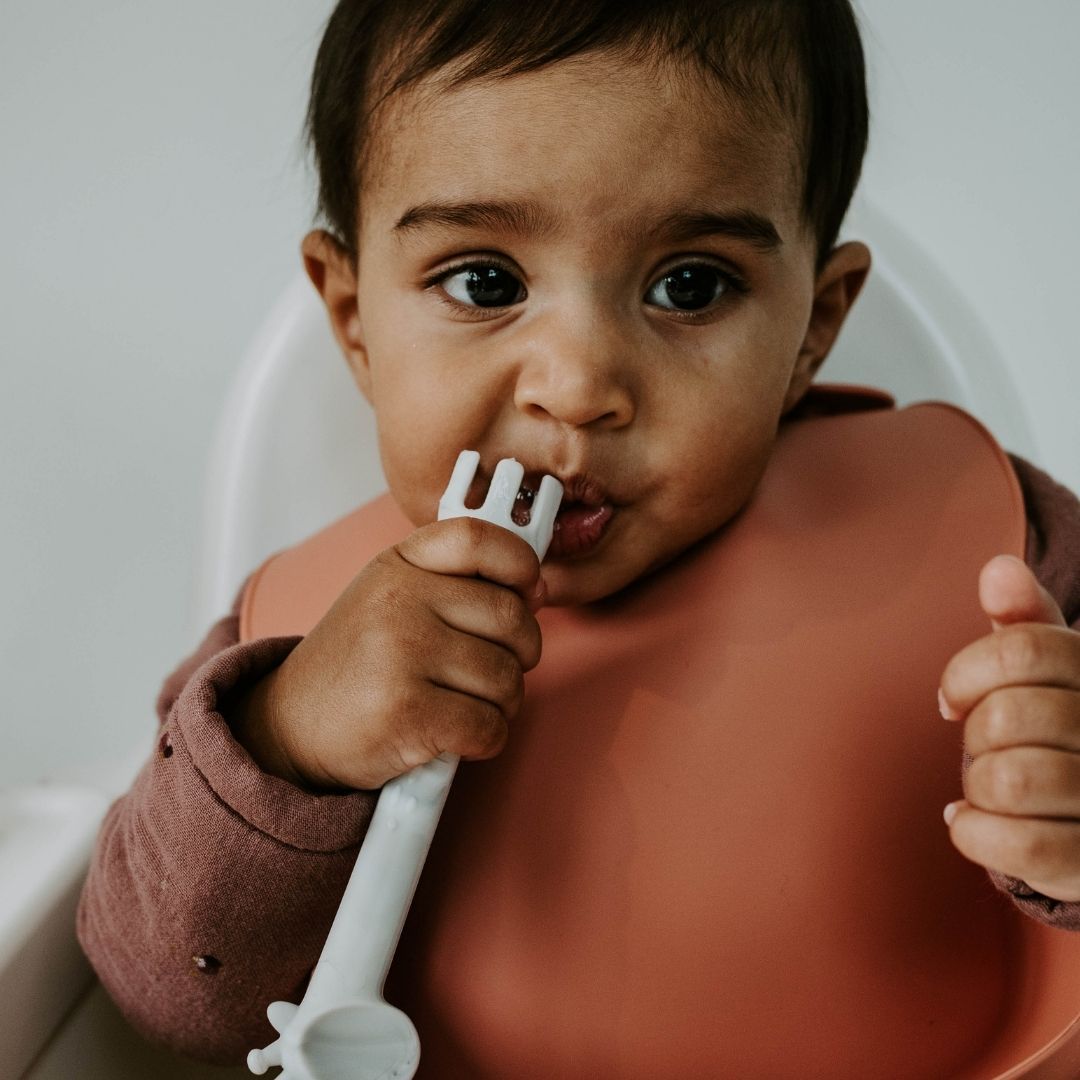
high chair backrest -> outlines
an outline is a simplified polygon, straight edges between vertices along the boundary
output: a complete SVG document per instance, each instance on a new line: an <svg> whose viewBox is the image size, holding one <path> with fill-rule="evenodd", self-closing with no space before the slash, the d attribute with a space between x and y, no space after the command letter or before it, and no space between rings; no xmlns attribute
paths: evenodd
<svg viewBox="0 0 1080 1080"><path fill-rule="evenodd" d="M354 385L331 334L321 302L306 279L299 275L279 299L250 347L233 384L210 456L195 633L227 610L245 576L270 553L295 542L378 493L384 487L372 414ZM1034 442L1010 377L980 320L928 256L881 214L865 203L854 208L843 234L866 241L874 253L874 271L822 373L822 380L877 386L892 392L900 405L925 398L960 404L980 417L1008 449L1031 456Z"/></svg>

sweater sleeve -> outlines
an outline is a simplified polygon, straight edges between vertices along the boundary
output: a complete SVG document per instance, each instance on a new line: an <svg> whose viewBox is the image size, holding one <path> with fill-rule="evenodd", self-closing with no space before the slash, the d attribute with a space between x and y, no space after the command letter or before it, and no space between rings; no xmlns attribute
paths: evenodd
<svg viewBox="0 0 1080 1080"><path fill-rule="evenodd" d="M199 649L166 680L158 700L159 733L155 748L128 792L110 807L100 832L78 909L77 930L80 942L102 983L127 1019L148 1038L190 1056L221 1063L241 1063L249 1050L277 1037L265 1019L265 1007L274 1000L298 1001L329 928L375 802L371 792L316 796L262 772L231 735L226 719L230 697L282 662L300 638L272 638L239 645L236 610L211 629Z"/></svg>
<svg viewBox="0 0 1080 1080"><path fill-rule="evenodd" d="M1040 582L1058 603L1070 627L1080 632L1080 502L1073 494L1042 471L1018 456L1009 455L1022 489L1028 525L1025 559ZM1044 923L1063 929L1080 930L1080 902L1059 901L1036 891L1019 879L990 870L990 877L996 887L1009 895L1021 910ZM965 775L972 758L965 754L964 765Z"/></svg>

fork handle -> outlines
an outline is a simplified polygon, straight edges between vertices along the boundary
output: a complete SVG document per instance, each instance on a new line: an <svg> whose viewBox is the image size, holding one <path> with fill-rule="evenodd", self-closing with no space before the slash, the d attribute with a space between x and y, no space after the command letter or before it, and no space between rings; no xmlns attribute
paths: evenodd
<svg viewBox="0 0 1080 1080"><path fill-rule="evenodd" d="M460 758L446 753L384 784L348 884L299 1011L306 1014L312 1008L336 1004L346 997L371 999L379 997ZM542 477L528 525L520 526L511 518L514 503L525 468L513 458L498 462L482 507L470 510L464 503L479 462L479 452L466 450L460 453L437 513L440 520L463 515L476 516L513 531L531 545L541 560L547 550L563 488L553 476Z"/></svg>
<svg viewBox="0 0 1080 1080"><path fill-rule="evenodd" d="M460 758L446 753L398 777L384 785L327 938L299 1007L280 1002L270 1005L268 1016L281 1037L265 1049L249 1055L249 1068L260 1075L270 1064L280 1064L284 1052L301 1044L314 1023L343 1005L374 1004L381 1019L377 1025L386 1050L385 1035L403 1036L410 1071L394 1072L394 1076L413 1076L419 1049L414 1028L406 1016L382 1001L382 989ZM480 459L476 451L462 451L438 509L439 520L468 513L508 529L527 541L542 561L550 540L563 488L556 478L544 475L534 498L528 524L522 527L513 521L513 506L525 468L512 458L497 463L487 498L477 511L464 505ZM370 1025L361 1033L361 1042L372 1035ZM331 1033L325 1030L315 1041Z"/></svg>
<svg viewBox="0 0 1080 1080"><path fill-rule="evenodd" d="M337 1002L344 996L367 998L379 997L460 758L446 753L387 782L382 789L353 870L302 1004L317 1006L323 1000Z"/></svg>

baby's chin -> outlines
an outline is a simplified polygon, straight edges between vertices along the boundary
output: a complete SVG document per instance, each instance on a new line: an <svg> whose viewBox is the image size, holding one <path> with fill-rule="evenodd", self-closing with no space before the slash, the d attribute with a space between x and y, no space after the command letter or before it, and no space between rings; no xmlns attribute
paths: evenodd
<svg viewBox="0 0 1080 1080"><path fill-rule="evenodd" d="M680 534L670 529L667 544L661 547L635 545L631 543L612 544L584 558L548 559L543 562L542 572L547 592L546 606L563 607L589 604L613 598L651 577L695 550L723 527L723 523Z"/></svg>
<svg viewBox="0 0 1080 1080"><path fill-rule="evenodd" d="M542 573L546 588L546 607L580 606L612 598L653 571L654 567L638 567L619 565L608 560L590 559L576 561L559 559L544 561Z"/></svg>

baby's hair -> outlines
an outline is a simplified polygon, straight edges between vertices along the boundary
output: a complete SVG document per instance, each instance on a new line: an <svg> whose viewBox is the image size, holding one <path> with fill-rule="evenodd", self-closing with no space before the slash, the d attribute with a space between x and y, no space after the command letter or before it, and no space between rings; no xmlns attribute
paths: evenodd
<svg viewBox="0 0 1080 1080"><path fill-rule="evenodd" d="M484 78L508 77L589 52L607 52L633 60L668 57L692 60L728 94L752 108L779 114L792 127L801 156L802 210L816 238L819 267L833 247L859 177L869 133L864 58L857 22L849 0L576 0L566 3L548 0L341 0L330 17L315 62L306 127L319 175L319 210L328 228L355 261L360 187L367 140L376 108L397 91L445 69L452 74L450 86Z"/></svg>

